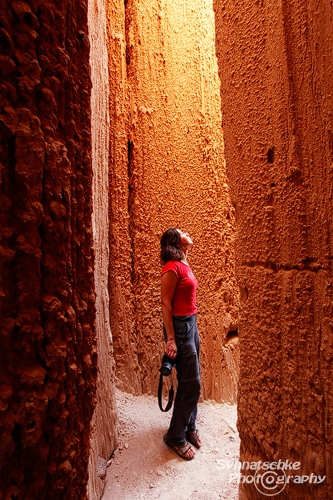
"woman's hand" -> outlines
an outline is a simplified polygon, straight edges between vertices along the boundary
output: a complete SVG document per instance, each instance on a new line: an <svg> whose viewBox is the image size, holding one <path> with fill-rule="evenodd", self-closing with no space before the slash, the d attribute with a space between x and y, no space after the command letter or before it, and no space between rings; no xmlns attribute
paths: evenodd
<svg viewBox="0 0 333 500"><path fill-rule="evenodd" d="M165 352L168 357L172 359L173 359L176 357L177 353L177 347L174 339L172 339L167 341L166 346Z"/></svg>

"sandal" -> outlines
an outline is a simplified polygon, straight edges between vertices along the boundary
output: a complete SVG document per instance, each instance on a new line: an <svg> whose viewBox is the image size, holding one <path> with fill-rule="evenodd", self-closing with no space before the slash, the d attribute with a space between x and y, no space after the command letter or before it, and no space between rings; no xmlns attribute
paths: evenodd
<svg viewBox="0 0 333 500"><path fill-rule="evenodd" d="M199 449L201 446L201 441L198 433L196 429L195 431L191 432L187 431L186 434L186 439L197 448Z"/></svg>
<svg viewBox="0 0 333 500"><path fill-rule="evenodd" d="M193 448L191 446L188 442L186 442L182 445L176 445L168 441L166 435L164 435L163 439L165 444L168 446L181 458L188 461L192 460L194 457L194 455L189 457L187 455L188 451Z"/></svg>

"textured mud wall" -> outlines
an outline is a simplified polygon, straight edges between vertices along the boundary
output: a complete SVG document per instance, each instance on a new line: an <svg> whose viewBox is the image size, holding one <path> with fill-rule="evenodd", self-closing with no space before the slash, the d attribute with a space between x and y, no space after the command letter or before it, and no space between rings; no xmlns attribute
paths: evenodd
<svg viewBox="0 0 333 500"><path fill-rule="evenodd" d="M130 149L128 132L130 91L128 87L126 61L125 3L120 3L116 0L111 0L106 3L108 40L109 68L109 84L110 133L109 166L110 176L109 180L110 190L109 212L110 220L110 233L109 237L110 245L110 320L114 346L114 353L116 364L116 373L118 386L125 390L137 393L141 393L141 383L138 356L137 336L135 328L135 302L132 279L133 253L131 240L129 194L128 149Z"/></svg>
<svg viewBox="0 0 333 500"><path fill-rule="evenodd" d="M110 457L117 444L116 410L114 388L114 366L109 311L108 271L109 267L109 219L108 215L109 183L108 159L109 149L109 89L105 0L94 1L88 1L88 16L89 24L91 77L92 83L91 108L93 187L93 228L95 259L94 273L95 279L96 303L96 323L98 366L97 402L92 422L91 447L89 467L88 495L90 500L94 498L99 499L103 490L107 461Z"/></svg>
<svg viewBox="0 0 333 500"><path fill-rule="evenodd" d="M333 150L332 94L333 82L333 8L330 0L294 2L215 0L217 39L227 166L236 213L238 231L237 250L237 270L241 291L240 335L241 357L239 408L239 425L242 461L287 459L301 462L301 473L327 476L322 486L290 484L278 497L288 499L332 498L332 337L332 196ZM262 498L250 484L243 488L244 498Z"/></svg>
<svg viewBox="0 0 333 500"><path fill-rule="evenodd" d="M89 443L89 427L95 399L96 365L93 265L91 219L90 97L89 60L86 2L77 0L36 2L2 1L0 12L0 138L1 181L0 186L1 268L0 341L0 497L22 499L85 498Z"/></svg>
<svg viewBox="0 0 333 500"><path fill-rule="evenodd" d="M221 123L219 85L215 52L214 19L211 0L140 2L127 0L124 13L111 2L108 8L111 97L110 104L112 122L115 126L111 140L110 166L111 170L111 280L111 320L119 384L130 390L156 393L157 377L163 347L160 302L160 283L159 238L167 227L174 226L189 231L195 243L189 259L199 282L198 302L202 349L203 396L233 401L236 393L237 361L237 337L227 338L229 332L237 329L237 309L238 291L235 283L232 245L234 234L234 210L230 203L225 171Z"/></svg>

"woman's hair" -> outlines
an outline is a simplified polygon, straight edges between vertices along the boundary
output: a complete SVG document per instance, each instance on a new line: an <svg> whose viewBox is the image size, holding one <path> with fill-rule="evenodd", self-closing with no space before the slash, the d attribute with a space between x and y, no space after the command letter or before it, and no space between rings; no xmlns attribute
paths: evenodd
<svg viewBox="0 0 333 500"><path fill-rule="evenodd" d="M166 264L167 262L172 260L181 261L183 257L182 253L180 249L180 245L181 237L179 231L175 228L170 228L165 231L160 240L161 246L161 260L163 264Z"/></svg>

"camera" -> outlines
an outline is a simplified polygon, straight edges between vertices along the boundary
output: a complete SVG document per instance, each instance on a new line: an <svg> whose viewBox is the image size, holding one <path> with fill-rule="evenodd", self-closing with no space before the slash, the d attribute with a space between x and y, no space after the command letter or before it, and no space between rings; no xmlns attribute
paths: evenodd
<svg viewBox="0 0 333 500"><path fill-rule="evenodd" d="M162 360L162 364L160 370L159 368L160 373L164 376L169 376L171 373L173 367L175 366L176 362L176 358L171 358L164 354Z"/></svg>

